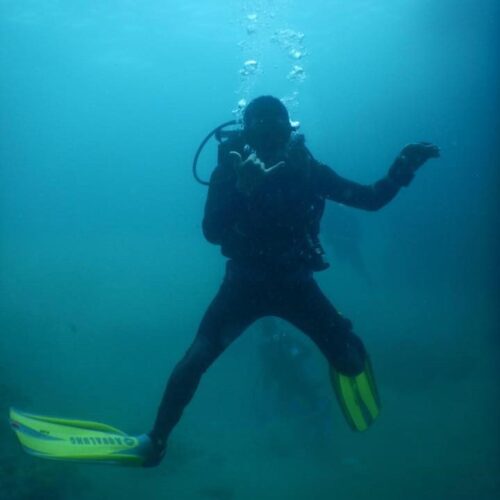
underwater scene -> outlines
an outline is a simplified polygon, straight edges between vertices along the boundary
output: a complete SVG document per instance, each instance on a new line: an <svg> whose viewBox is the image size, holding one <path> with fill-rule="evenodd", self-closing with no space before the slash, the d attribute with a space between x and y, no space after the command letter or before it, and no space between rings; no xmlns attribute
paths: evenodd
<svg viewBox="0 0 500 500"><path fill-rule="evenodd" d="M209 2L156 0L0 0L0 499L5 500L423 500L492 500L500 497L500 344L499 183L500 82L499 57L500 2L491 0L213 0Z"/></svg>

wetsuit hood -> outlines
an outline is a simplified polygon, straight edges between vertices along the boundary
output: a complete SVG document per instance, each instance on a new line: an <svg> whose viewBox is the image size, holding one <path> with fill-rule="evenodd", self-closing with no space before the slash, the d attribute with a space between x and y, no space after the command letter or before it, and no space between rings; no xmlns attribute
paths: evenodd
<svg viewBox="0 0 500 500"><path fill-rule="evenodd" d="M266 156L284 147L289 140L292 130L288 111L284 105L278 98L271 96L260 96L250 102L245 109L243 118L244 132L245 139L249 146L256 150L259 155Z"/></svg>

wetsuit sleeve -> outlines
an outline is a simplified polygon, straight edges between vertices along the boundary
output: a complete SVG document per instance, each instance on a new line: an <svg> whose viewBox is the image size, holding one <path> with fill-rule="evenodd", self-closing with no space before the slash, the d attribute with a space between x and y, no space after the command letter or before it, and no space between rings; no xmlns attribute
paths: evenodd
<svg viewBox="0 0 500 500"><path fill-rule="evenodd" d="M235 175L226 167L217 166L211 177L202 225L203 232L206 239L210 242L216 244L221 244L224 240L226 235L234 226L241 211L244 206L245 202L243 195L236 190L235 183Z"/></svg>
<svg viewBox="0 0 500 500"><path fill-rule="evenodd" d="M353 207L370 211L375 211L383 207L395 197L401 187L387 176L378 181L373 184L368 185L360 184L342 177L335 172L329 167L319 162L315 162L314 175L316 186L316 192L328 199Z"/></svg>

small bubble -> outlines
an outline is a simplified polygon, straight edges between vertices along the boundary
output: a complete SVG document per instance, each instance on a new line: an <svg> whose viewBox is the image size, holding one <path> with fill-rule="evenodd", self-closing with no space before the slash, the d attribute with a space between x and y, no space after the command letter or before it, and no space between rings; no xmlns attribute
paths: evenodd
<svg viewBox="0 0 500 500"><path fill-rule="evenodd" d="M258 62L255 60L251 59L244 62L243 67L239 72L241 76L246 76L250 75L255 74L258 68Z"/></svg>
<svg viewBox="0 0 500 500"><path fill-rule="evenodd" d="M236 108L235 107L232 111L233 115L236 115L237 118L241 118L243 110L247 104L247 103L246 99L243 98L238 101Z"/></svg>
<svg viewBox="0 0 500 500"><path fill-rule="evenodd" d="M303 67L298 65L293 65L292 69L289 73L287 77L288 79L293 80L302 81L306 78L305 72Z"/></svg>

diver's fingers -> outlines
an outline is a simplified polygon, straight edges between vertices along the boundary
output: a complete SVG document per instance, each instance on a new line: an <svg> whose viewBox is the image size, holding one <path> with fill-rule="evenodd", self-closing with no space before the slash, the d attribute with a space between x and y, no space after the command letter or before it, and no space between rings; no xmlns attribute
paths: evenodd
<svg viewBox="0 0 500 500"><path fill-rule="evenodd" d="M263 165L261 161L260 161L255 153L251 153L246 159L246 160L242 162L242 166L245 166L251 164L256 164L260 166Z"/></svg>
<svg viewBox="0 0 500 500"><path fill-rule="evenodd" d="M437 146L429 142L421 142L417 145L421 146L429 158L435 158L440 156L440 148Z"/></svg>
<svg viewBox="0 0 500 500"><path fill-rule="evenodd" d="M232 162L234 169L238 172L240 171L243 163L242 158L239 152L235 151L229 151L229 156Z"/></svg>
<svg viewBox="0 0 500 500"><path fill-rule="evenodd" d="M440 157L440 152L441 154L440 148L437 146L432 144L430 145L429 146L429 157L431 158L435 158Z"/></svg>
<svg viewBox="0 0 500 500"><path fill-rule="evenodd" d="M283 161L281 161L276 164L266 169L265 172L266 175L272 175L276 173L278 171L285 166L285 162Z"/></svg>

